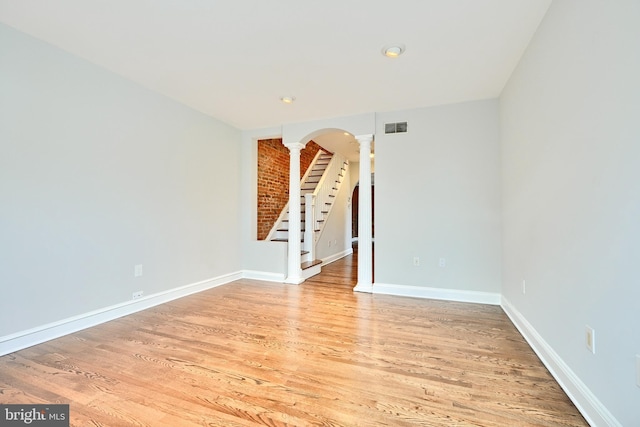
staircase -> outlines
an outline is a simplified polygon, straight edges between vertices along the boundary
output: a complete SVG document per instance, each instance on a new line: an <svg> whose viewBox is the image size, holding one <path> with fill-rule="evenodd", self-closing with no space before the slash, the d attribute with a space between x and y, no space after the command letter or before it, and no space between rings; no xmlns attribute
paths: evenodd
<svg viewBox="0 0 640 427"><path fill-rule="evenodd" d="M301 267L303 271L303 277L307 278L319 273L322 261L315 259L315 244L321 233L332 208L336 196L347 170L348 162L338 154L331 154L323 151L319 151L301 181L301 198L300 202L301 216L301 233L299 237L302 243L301 262ZM286 205L267 238L272 241L289 241L289 206Z"/></svg>

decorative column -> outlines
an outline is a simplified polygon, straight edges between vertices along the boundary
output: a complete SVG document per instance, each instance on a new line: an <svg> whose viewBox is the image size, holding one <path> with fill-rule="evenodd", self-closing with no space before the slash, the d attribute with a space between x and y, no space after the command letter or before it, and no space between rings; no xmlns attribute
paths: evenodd
<svg viewBox="0 0 640 427"><path fill-rule="evenodd" d="M303 282L301 266L301 213L300 168L300 151L304 148L305 144L299 143L284 144L290 151L289 186L289 213L288 217L289 221L288 234L288 261L287 276L284 283L295 284L299 284Z"/></svg>
<svg viewBox="0 0 640 427"><path fill-rule="evenodd" d="M373 135L363 135L355 137L360 146L359 190L358 243L358 280L357 285L353 290L364 292L372 292L373 282L372 235L372 210L371 187L371 144L373 140Z"/></svg>

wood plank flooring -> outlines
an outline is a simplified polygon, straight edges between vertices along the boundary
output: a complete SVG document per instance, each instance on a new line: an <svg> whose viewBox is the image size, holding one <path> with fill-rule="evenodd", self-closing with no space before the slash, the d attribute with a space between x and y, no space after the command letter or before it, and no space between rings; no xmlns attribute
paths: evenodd
<svg viewBox="0 0 640 427"><path fill-rule="evenodd" d="M71 426L308 426L583 426L587 424L499 307L354 293L356 262L350 257L323 267L323 273L298 286L242 280L33 347L0 358L0 403L70 403Z"/></svg>

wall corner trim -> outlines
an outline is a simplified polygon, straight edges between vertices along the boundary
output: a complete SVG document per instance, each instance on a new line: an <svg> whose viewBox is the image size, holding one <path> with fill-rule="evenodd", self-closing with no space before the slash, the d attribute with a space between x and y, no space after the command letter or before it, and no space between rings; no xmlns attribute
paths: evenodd
<svg viewBox="0 0 640 427"><path fill-rule="evenodd" d="M533 327L519 311L503 296L501 306L509 318L544 364L590 425L596 427L623 427L599 400Z"/></svg>
<svg viewBox="0 0 640 427"><path fill-rule="evenodd" d="M496 305L500 305L501 297L500 293L495 293L455 289L450 289L426 287L403 285L378 283L374 283L372 292L375 294L382 294L432 299L485 304Z"/></svg>
<svg viewBox="0 0 640 427"><path fill-rule="evenodd" d="M61 320L5 336L0 337L0 356L14 352L94 326L168 302L183 297L210 289L242 278L240 271L223 275L154 294L135 300L127 301Z"/></svg>

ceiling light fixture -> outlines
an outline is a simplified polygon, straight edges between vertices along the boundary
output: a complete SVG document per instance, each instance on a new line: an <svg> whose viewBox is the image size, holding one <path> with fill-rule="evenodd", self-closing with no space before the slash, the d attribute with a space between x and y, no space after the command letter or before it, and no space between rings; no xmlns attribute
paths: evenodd
<svg viewBox="0 0 640 427"><path fill-rule="evenodd" d="M292 104L295 100L297 98L293 97L282 97L280 98L281 102L282 102L286 104Z"/></svg>
<svg viewBox="0 0 640 427"><path fill-rule="evenodd" d="M388 45L384 47L383 46L382 53L383 55L389 58L396 58L403 54L405 50L405 46L400 44L396 44L392 45Z"/></svg>

